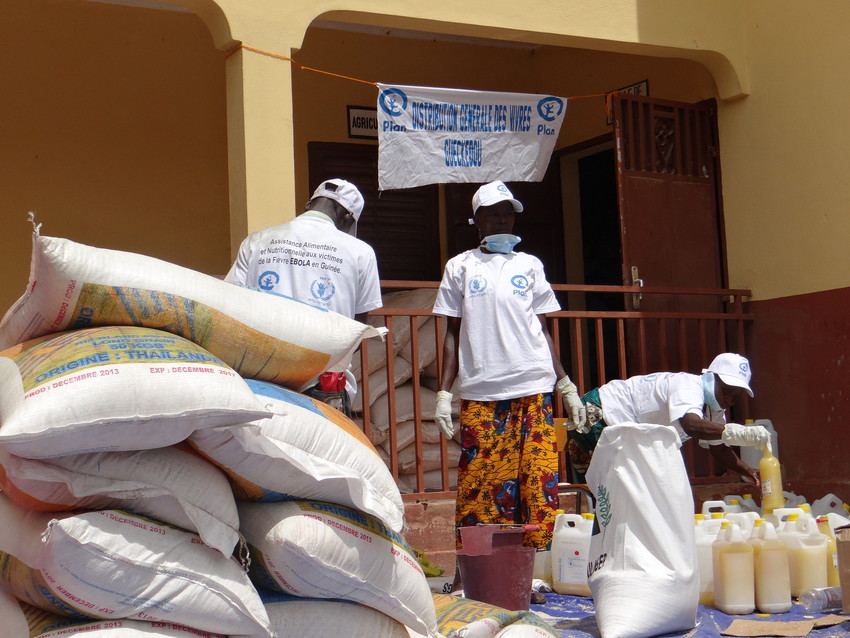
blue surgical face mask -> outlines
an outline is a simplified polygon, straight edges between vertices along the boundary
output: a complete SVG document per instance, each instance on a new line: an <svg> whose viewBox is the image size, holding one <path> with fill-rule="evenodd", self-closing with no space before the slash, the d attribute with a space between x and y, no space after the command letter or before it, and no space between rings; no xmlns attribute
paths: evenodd
<svg viewBox="0 0 850 638"><path fill-rule="evenodd" d="M715 395L715 377L713 372L706 372L701 376L704 395L704 403L714 410L723 411Z"/></svg>
<svg viewBox="0 0 850 638"><path fill-rule="evenodd" d="M494 253L501 253L506 254L512 252L513 248L521 241L520 237L510 234L493 234L482 239L480 246L485 247L490 251Z"/></svg>

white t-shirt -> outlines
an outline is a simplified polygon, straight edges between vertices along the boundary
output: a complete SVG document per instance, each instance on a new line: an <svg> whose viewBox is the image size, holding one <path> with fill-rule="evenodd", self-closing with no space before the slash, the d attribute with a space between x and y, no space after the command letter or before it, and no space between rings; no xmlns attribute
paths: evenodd
<svg viewBox="0 0 850 638"><path fill-rule="evenodd" d="M694 413L701 417L706 417L704 394L701 377L690 373L659 372L653 374L636 376L623 380L612 380L599 387L599 392L603 418L609 426L625 422L644 423L674 426L683 442L691 438L684 431L679 421L686 413ZM725 423L724 412L710 411L710 420L719 423Z"/></svg>
<svg viewBox="0 0 850 638"><path fill-rule="evenodd" d="M253 233L242 241L236 260L224 280L234 283L280 294L353 318L357 314L380 308L382 304L376 257L373 249L367 243L337 229L330 218L320 213L308 211L289 222Z"/></svg>
<svg viewBox="0 0 850 638"><path fill-rule="evenodd" d="M550 350L543 334L537 315L561 310L538 258L527 253L489 254L475 249L461 253L447 262L433 310L434 314L462 318L459 340L459 370L457 385L460 396L467 400L488 401L517 398L545 392L552 392L556 379Z"/></svg>

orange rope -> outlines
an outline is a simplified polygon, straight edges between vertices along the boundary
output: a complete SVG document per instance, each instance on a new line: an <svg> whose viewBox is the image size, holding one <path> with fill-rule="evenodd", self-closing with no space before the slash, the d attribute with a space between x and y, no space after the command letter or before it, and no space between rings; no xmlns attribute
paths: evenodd
<svg viewBox="0 0 850 638"><path fill-rule="evenodd" d="M242 44L238 44L225 56L228 58L239 50L243 49L274 58L291 62L300 70L312 71L317 73L361 83L377 87L378 83L339 74L301 65L291 57L279 54ZM572 100L601 97L605 99L605 105L606 113L610 118L611 110L611 99L618 91L612 92L569 97L565 99Z"/></svg>
<svg viewBox="0 0 850 638"><path fill-rule="evenodd" d="M280 54L274 53L242 44L239 44L227 54L226 58L232 56L238 49L245 49L257 53L278 59L289 61L301 70L311 71L339 78L367 84L373 86L377 86L377 83L317 69L304 66L299 63L290 57Z"/></svg>

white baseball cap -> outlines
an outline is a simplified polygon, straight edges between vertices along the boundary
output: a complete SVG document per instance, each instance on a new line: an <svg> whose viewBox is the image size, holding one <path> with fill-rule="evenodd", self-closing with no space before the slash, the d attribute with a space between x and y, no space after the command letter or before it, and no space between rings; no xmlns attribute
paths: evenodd
<svg viewBox="0 0 850 638"><path fill-rule="evenodd" d="M482 206L491 206L503 201L508 201L512 203L515 212L523 212L523 204L514 198L511 192L503 182L498 180L483 185L477 190L472 199L472 203L473 215L477 212L478 208Z"/></svg>
<svg viewBox="0 0 850 638"><path fill-rule="evenodd" d="M331 179L325 181L320 184L313 194L313 199L323 197L337 201L341 205L353 215L355 221L348 233L356 237L357 223L362 213L364 205L364 198L356 186L350 182L342 179Z"/></svg>
<svg viewBox="0 0 850 638"><path fill-rule="evenodd" d="M715 357L715 358L707 369L703 369L703 373L710 371L718 375L721 380L728 385L740 387L746 390L750 397L754 396L753 392L749 384L752 374L749 361L744 357L735 353L723 353Z"/></svg>

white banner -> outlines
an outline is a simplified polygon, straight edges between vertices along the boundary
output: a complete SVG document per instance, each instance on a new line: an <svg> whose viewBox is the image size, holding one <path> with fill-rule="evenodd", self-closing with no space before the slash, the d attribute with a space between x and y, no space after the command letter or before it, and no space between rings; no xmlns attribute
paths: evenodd
<svg viewBox="0 0 850 638"><path fill-rule="evenodd" d="M379 84L378 109L379 144L378 190L408 188L433 183L509 181L541 181L544 175L566 111L567 98L530 94L487 92L453 89Z"/></svg>

